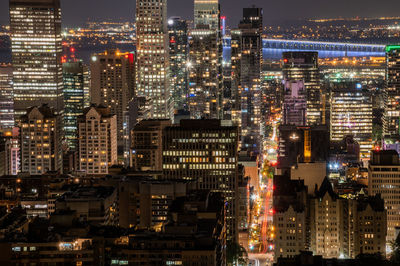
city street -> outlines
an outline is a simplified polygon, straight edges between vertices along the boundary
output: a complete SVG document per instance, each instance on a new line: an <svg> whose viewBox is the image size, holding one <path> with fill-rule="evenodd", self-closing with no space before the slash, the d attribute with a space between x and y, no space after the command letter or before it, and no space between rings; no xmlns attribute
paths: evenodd
<svg viewBox="0 0 400 266"><path fill-rule="evenodd" d="M270 135L263 143L262 163L260 168L259 183L259 187L255 189L251 199L254 200L254 206L252 214L251 225L249 237L249 245L248 249L249 255L250 265L272 265L273 259L274 244L273 241L275 236L273 224L273 216L274 212L273 207L273 179L275 168L277 161L277 134L277 121L272 121L271 125L273 128Z"/></svg>

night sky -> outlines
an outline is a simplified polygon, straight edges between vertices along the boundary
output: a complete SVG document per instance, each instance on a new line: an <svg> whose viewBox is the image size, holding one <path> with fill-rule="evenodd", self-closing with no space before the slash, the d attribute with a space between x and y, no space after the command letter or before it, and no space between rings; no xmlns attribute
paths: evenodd
<svg viewBox="0 0 400 266"><path fill-rule="evenodd" d="M265 21L266 26L270 22L293 20L304 18L347 17L352 17L356 16L365 17L394 16L400 16L400 0L220 0L221 4L222 14L228 16L228 24L235 25L239 22L241 15L241 9L254 4L263 8ZM134 20L134 12L135 0L62 0L63 21L64 25L76 25L87 20L89 18L104 19L102 18L113 19L121 18L124 20ZM168 10L169 16L180 16L191 19L193 16L193 0L168 0ZM4 24L8 22L8 0L0 0L0 23Z"/></svg>

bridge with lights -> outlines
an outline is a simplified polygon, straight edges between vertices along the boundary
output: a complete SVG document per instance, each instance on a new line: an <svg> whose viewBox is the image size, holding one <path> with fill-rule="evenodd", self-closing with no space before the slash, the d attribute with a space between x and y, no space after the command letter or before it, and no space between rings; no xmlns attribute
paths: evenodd
<svg viewBox="0 0 400 266"><path fill-rule="evenodd" d="M289 51L313 51L324 52L328 55L341 54L344 56L384 56L386 45L354 43L336 42L308 41L302 40L293 40L271 39L263 39L263 49Z"/></svg>
<svg viewBox="0 0 400 266"><path fill-rule="evenodd" d="M330 42L318 41L296 40L271 39L263 39L263 51L264 59L280 59L282 55L282 52L289 51L316 51L319 53L319 57L323 58L340 57L368 57L372 56L381 57L385 56L385 52L386 46L377 44L350 43L340 42ZM230 49L230 37L226 36L223 43L225 49Z"/></svg>

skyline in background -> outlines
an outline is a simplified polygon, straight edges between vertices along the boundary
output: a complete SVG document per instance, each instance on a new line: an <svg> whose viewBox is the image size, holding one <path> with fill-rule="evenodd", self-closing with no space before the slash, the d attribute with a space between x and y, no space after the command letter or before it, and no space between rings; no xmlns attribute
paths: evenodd
<svg viewBox="0 0 400 266"><path fill-rule="evenodd" d="M308 0L301 1L295 0L270 1L260 0L250 0L245 3L241 0L220 0L222 14L228 17L228 25L233 26L238 25L244 7L249 7L254 4L258 7L262 7L264 11L264 25L275 23L307 18L324 18L347 17L364 17L399 16L400 1L392 0L386 0L384 6L375 0L351 0L353 1L340 0L328 2L324 1ZM81 24L88 20L115 20L134 21L135 7L135 0L86 0L82 1L76 0L62 0L63 26L73 26ZM186 19L193 19L193 0L168 0L168 16L180 16ZM8 24L9 19L8 12L8 0L0 0L0 25Z"/></svg>

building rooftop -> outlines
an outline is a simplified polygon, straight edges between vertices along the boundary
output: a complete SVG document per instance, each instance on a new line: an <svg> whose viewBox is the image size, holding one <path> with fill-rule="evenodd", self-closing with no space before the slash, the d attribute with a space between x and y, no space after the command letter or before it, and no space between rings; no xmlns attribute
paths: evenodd
<svg viewBox="0 0 400 266"><path fill-rule="evenodd" d="M396 150L381 150L377 151L375 150L373 151L372 152L372 157L371 155L370 165L400 165L399 159L399 155Z"/></svg>
<svg viewBox="0 0 400 266"><path fill-rule="evenodd" d="M97 187L82 187L75 189L77 190L67 192L63 194L63 196L59 199L57 200L61 201L92 200L96 200L105 199L107 198L114 193L115 189L114 187L95 186Z"/></svg>

